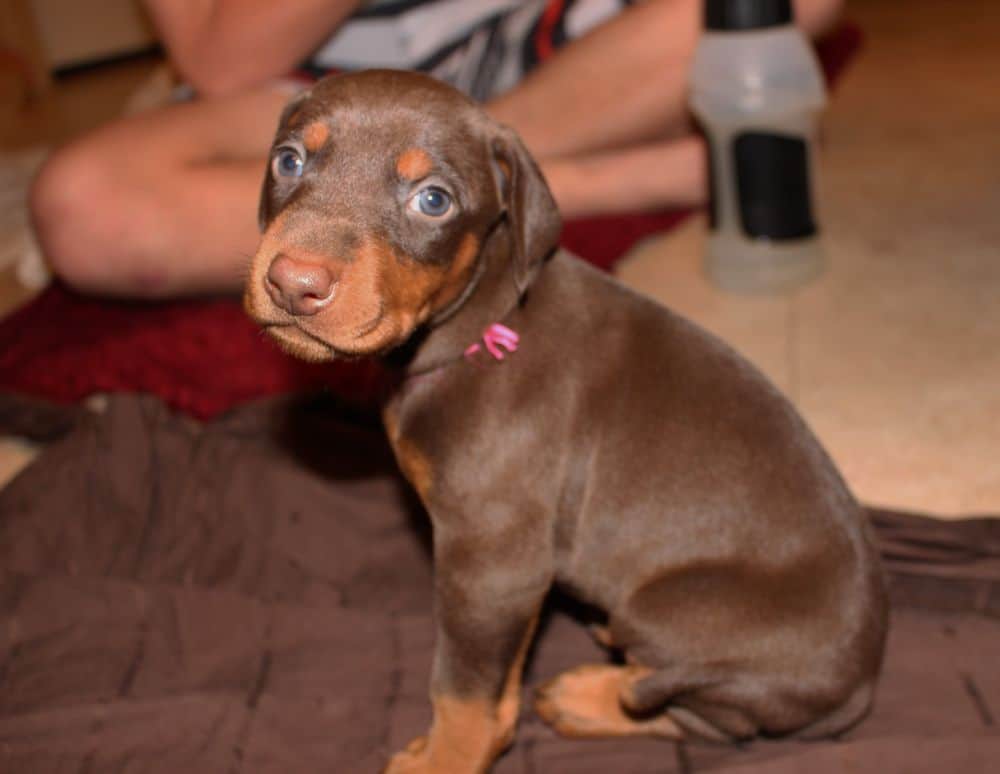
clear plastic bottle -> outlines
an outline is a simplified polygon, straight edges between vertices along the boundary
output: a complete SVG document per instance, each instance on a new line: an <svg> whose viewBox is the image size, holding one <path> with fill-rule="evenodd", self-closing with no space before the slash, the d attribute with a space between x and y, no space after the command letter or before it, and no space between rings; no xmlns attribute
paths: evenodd
<svg viewBox="0 0 1000 774"><path fill-rule="evenodd" d="M818 114L827 102L822 72L809 41L794 24L791 0L705 0L703 33L696 49L691 76L691 107L703 128L710 147L711 227L705 264L706 272L722 288L739 291L778 291L801 285L820 273L824 264L814 209L814 149Z"/></svg>

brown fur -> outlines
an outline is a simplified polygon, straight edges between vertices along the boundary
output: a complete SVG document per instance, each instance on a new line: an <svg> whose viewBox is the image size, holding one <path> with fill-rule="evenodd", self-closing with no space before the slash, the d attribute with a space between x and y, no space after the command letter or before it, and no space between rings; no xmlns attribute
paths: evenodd
<svg viewBox="0 0 1000 774"><path fill-rule="evenodd" d="M538 622L537 614L526 631L507 675L500 701L496 709L496 714L501 728L504 732L503 748L507 747L513 740L520 707L521 682L525 663Z"/></svg>
<svg viewBox="0 0 1000 774"><path fill-rule="evenodd" d="M398 387L384 409L386 429L400 465L428 509L434 532L437 651L431 684L435 718L429 737L391 760L387 772L484 772L514 734L521 671L540 607L553 583L608 613L607 640L625 652L629 667L586 666L548 683L538 710L565 734L651 735L729 741L759 734L812 736L842 733L869 711L887 629L882 577L864 516L831 462L789 403L749 364L717 339L564 253L555 252L560 224L555 205L534 162L511 131L495 124L464 96L423 76L382 70L325 79L289 107L299 122L282 121L275 145L303 139L303 127L323 122L338 153L310 155L300 181L266 176L260 210L264 234L247 285L246 308L282 345L303 358L372 355L398 371ZM497 321L520 333L521 347L498 364L482 352L468 363L464 351ZM408 206L427 176L455 202L446 215L432 218ZM322 262L335 285L315 292L307 281L275 293L267 285ZM318 296L288 303L299 285ZM281 273L268 274L280 255Z"/></svg>

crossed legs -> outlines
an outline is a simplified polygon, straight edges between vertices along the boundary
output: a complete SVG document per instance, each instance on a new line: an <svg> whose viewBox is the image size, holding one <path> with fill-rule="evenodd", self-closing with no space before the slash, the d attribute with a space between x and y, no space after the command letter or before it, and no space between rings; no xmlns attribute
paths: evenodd
<svg viewBox="0 0 1000 774"><path fill-rule="evenodd" d="M264 157L288 92L272 86L232 96L173 105L112 122L58 150L44 166L32 189L30 205L40 243L55 273L83 291L124 296L155 297L233 290L242 282L242 271L259 239L256 220L257 201L264 168Z"/></svg>

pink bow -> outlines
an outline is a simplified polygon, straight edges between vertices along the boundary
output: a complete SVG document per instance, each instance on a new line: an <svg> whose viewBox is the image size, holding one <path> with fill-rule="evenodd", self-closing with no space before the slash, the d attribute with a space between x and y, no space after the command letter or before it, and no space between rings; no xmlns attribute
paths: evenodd
<svg viewBox="0 0 1000 774"><path fill-rule="evenodd" d="M501 347L512 353L517 350L520 337L516 332L501 324L495 323L487 328L482 337L482 341L490 355L499 361L505 360L505 354ZM466 349L464 354L466 358L470 358L482 349L478 342L471 345Z"/></svg>

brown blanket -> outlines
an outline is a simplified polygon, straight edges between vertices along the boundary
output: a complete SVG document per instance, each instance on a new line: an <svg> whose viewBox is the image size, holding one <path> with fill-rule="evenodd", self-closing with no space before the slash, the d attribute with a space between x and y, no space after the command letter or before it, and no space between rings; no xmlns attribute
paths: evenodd
<svg viewBox="0 0 1000 774"><path fill-rule="evenodd" d="M57 440L0 494L0 773L151 772L198 774L286 772L377 772L390 753L424 730L430 716L426 693L432 641L428 537L425 519L395 470L378 430L319 401L249 405L206 427L167 412L155 399L121 396L101 415L0 398L0 429ZM739 749L648 741L580 742L559 739L527 709L516 745L496 767L497 774L639 774L669 772L983 772L1000 770L1000 519L942 522L900 514L873 512L890 576L895 608L884 677L873 716L842 740L828 743L758 742ZM607 659L577 620L588 612L554 596L527 672L528 687L576 664Z"/></svg>

